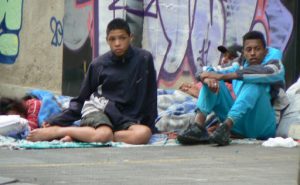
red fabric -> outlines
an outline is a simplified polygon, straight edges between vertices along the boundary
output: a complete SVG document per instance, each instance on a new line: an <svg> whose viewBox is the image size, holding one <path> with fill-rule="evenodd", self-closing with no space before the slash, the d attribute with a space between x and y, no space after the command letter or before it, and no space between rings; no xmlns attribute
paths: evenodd
<svg viewBox="0 0 300 185"><path fill-rule="evenodd" d="M237 98L236 97L232 87L232 85L233 84L229 83L226 82L225 84L230 92L233 99Z"/></svg>
<svg viewBox="0 0 300 185"><path fill-rule="evenodd" d="M26 119L29 121L29 125L31 130L38 128L38 114L40 110L41 105L41 101L37 99L30 99L25 101L25 105L27 110L27 115Z"/></svg>
<svg viewBox="0 0 300 185"><path fill-rule="evenodd" d="M198 82L197 84L196 82L196 85L200 90L202 86L202 82Z"/></svg>

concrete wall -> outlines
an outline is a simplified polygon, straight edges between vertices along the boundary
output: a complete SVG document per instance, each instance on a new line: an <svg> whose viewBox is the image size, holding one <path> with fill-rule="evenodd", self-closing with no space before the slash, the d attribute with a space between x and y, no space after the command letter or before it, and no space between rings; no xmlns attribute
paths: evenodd
<svg viewBox="0 0 300 185"><path fill-rule="evenodd" d="M62 34L58 33L62 30L62 21L64 14L64 1L50 0L0 0L0 34L0 57L0 96L21 96L29 89L33 88L46 89L59 93L61 92L62 78ZM15 35L19 38L17 40L9 39L1 39L5 35ZM20 22L20 26L9 26L9 22L14 22L15 25ZM16 47L10 43L17 42L17 47ZM20 14L20 17L16 18L16 14ZM18 52L9 52L16 50Z"/></svg>
<svg viewBox="0 0 300 185"><path fill-rule="evenodd" d="M158 83L160 88L177 88L180 83L184 81L196 82L194 73L205 65L214 65L219 63L221 56L217 49L218 44L229 45L235 43L241 44L243 34L250 30L260 30L265 34L268 44L283 51L285 66L288 66L287 77L289 84L299 75L299 57L299 44L294 42L299 38L299 25L295 23L299 20L299 1L279 0L212 0L208 1L196 0L121 0L117 1L109 0L16 0L0 0L0 95L12 95L22 93L29 88L36 88L50 90L55 92L73 96L77 94L88 66L92 59L106 52L108 48L105 39L106 35L105 31L107 23L115 17L122 17L128 21L135 37L133 44L144 48L152 52L154 57Z"/></svg>

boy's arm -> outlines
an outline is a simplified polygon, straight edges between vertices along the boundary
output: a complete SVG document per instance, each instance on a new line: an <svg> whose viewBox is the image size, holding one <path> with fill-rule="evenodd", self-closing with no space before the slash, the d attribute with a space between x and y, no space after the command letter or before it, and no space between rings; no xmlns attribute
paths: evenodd
<svg viewBox="0 0 300 185"><path fill-rule="evenodd" d="M227 66L220 66L220 65L213 67L212 66L207 68L206 72L207 70L207 72L212 71L213 71L220 74L224 74L233 73L240 69L240 64L237 62L233 62L231 65Z"/></svg>
<svg viewBox="0 0 300 185"><path fill-rule="evenodd" d="M206 78L218 80L227 80L238 79L239 77L237 73L235 72L233 73L221 74L213 72L205 72L201 73L200 77L200 81L204 82L204 81Z"/></svg>
<svg viewBox="0 0 300 185"><path fill-rule="evenodd" d="M157 117L157 88L156 73L152 56L151 53L148 62L148 74L147 93L147 103L144 105L146 106L145 111L145 121L152 130L153 132L155 129L155 120Z"/></svg>
<svg viewBox="0 0 300 185"><path fill-rule="evenodd" d="M263 65L259 65L249 66L243 69L236 72L241 80L247 83L269 83L273 84L277 82L285 83L284 82L284 78L285 72L284 67L281 62L282 61L276 60L272 60L267 63L268 64Z"/></svg>
<svg viewBox="0 0 300 185"><path fill-rule="evenodd" d="M201 82L202 80L203 82L205 78L211 78L219 80L229 80L236 79L241 80L248 83L273 83L280 82L280 83L284 82L284 68L282 64L279 60L273 60L264 65L257 65L249 66L245 68L239 70L233 73L223 74L218 74L211 72L205 72L200 75Z"/></svg>
<svg viewBox="0 0 300 185"><path fill-rule="evenodd" d="M96 84L98 84L99 79L98 78L98 73L95 68L94 63L92 62L88 70L85 78L81 86L81 88L78 96L76 97L71 99L69 106L69 108L60 113L49 118L46 122L52 125L67 126L72 125L73 122L79 120L81 117L81 111L84 101L87 100L97 87Z"/></svg>

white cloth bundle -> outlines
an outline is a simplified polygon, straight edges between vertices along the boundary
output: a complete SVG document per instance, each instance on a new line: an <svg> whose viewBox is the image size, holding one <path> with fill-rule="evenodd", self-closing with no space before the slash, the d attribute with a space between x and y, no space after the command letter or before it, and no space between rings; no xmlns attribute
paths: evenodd
<svg viewBox="0 0 300 185"><path fill-rule="evenodd" d="M14 138L25 137L25 135L27 135L30 129L29 130L28 120L27 120L23 118L18 115L1 115L0 118L0 135L14 137Z"/></svg>

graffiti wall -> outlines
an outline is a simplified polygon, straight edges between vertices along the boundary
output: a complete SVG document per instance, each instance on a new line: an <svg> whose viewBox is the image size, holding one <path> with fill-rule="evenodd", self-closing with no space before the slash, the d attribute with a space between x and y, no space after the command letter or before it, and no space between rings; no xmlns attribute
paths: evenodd
<svg viewBox="0 0 300 185"><path fill-rule="evenodd" d="M133 32L135 39L133 45L144 48L152 52L154 56L157 73L157 79L160 87L167 88L176 88L182 81L195 81L195 73L206 65L217 65L220 61L221 55L217 48L218 45L242 44L242 37L248 30L259 30L263 32L269 45L286 52L295 25L293 16L282 0L247 0L243 1L237 0L212 0L208 1L196 0L166 0L162 1L154 0L109 0L105 1L83 0L65 0L65 36L64 41L65 45L64 50L64 72L63 91L67 94L73 94L78 91L82 78L83 80L85 70L91 59L105 53L109 49L106 43L106 26L109 21L116 17L122 17L128 21ZM77 74L76 80L70 78Z"/></svg>
<svg viewBox="0 0 300 185"><path fill-rule="evenodd" d="M18 92L25 92L29 89L35 88L52 90L59 93L61 92L62 64L62 57L63 27L64 2L53 0L42 1L38 0L0 0L0 76L0 95L18 96Z"/></svg>
<svg viewBox="0 0 300 185"><path fill-rule="evenodd" d="M264 33L270 46L278 48L284 51L286 47L293 29L293 18L289 11L283 5L280 0L272 0L272 4L265 0L251 0L241 1L237 0L223 1L216 0L208 1L191 1L193 0L177 1L176 6L172 0L160 1L152 1L150 0L145 3L150 5L149 12L158 17L145 16L144 35L143 46L151 50L156 57L156 68L158 72L158 79L160 83L170 87L184 74L188 74L192 76L203 66L208 65L217 65L220 61L220 53L216 48L220 45L230 45L234 43L242 45L242 36L250 30L259 30ZM158 40L156 35L161 35ZM281 24L279 29L277 24Z"/></svg>

